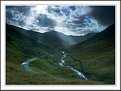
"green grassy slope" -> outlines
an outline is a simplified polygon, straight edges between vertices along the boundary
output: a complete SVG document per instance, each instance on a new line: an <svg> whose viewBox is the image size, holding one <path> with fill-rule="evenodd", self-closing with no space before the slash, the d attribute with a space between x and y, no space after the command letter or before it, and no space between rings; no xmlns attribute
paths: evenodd
<svg viewBox="0 0 121 91"><path fill-rule="evenodd" d="M17 84L24 83L22 84L28 83L24 80L27 80L29 77L24 76L27 75L23 70L21 66L21 63L29 58L34 57L43 57L44 55L44 58L48 58L52 56L52 52L49 47L43 44L38 42L39 41L36 41L37 36L39 36L38 33L31 31L26 31L20 28L14 26L8 25L6 25L6 73L7 71L6 78L6 83L9 84ZM29 76L31 77L32 76L28 74L28 76Z"/></svg>
<svg viewBox="0 0 121 91"><path fill-rule="evenodd" d="M71 55L76 61L81 62L81 64L83 67L83 69L87 75L90 80L105 82L107 84L114 84L115 82L115 25L112 25L110 26L103 31L101 32L89 39L88 40L76 45L77 46L73 46L70 50Z"/></svg>
<svg viewBox="0 0 121 91"><path fill-rule="evenodd" d="M77 75L72 71L66 68L60 67L59 64L58 64L62 55L56 48L56 50L44 44L39 37L41 36L41 34L31 31L26 31L20 28L10 25L6 25L6 84L95 84L95 82L91 81L84 81L79 79ZM31 63L30 62L30 67L34 70L40 73L41 74L37 74L29 73L24 71L21 65L21 63L25 61L29 58L33 58L31 57L38 57L38 60ZM101 84L100 82L96 82L96 83Z"/></svg>
<svg viewBox="0 0 121 91"><path fill-rule="evenodd" d="M107 32L108 29L102 33L100 33L91 38L86 41L76 45L71 48L66 59L65 60L67 65L70 65L79 70L80 70L84 71L87 76L90 79L86 81L79 78L79 77L76 73L69 69L64 67L59 66L60 59L62 55L59 49L67 50L63 48L61 44L63 41L63 44L67 45L67 43L58 38L54 35L49 34L49 38L47 36L48 34L44 35L40 34L42 33L37 33L33 31L26 31L23 29L14 26L8 25L6 25L6 84L99 84L114 83L114 38L114 31L111 31L111 33ZM40 74L29 73L24 71L21 65L21 63L25 61L29 58L34 58L32 57L37 57L38 59L30 63L29 65L31 69L39 73ZM114 30L113 28L110 29Z"/></svg>

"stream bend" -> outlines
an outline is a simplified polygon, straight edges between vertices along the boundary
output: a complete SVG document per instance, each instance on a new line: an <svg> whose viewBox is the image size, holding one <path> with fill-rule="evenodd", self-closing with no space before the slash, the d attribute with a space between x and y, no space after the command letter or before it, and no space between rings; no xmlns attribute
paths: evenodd
<svg viewBox="0 0 121 91"><path fill-rule="evenodd" d="M78 74L79 76L85 80L88 80L85 75L81 72L73 68L72 66L67 66L69 65L65 66L64 63L65 65L65 60L64 59L66 58L67 54L63 51L60 52L63 54L63 55L60 60L59 65L63 67L66 67L72 70Z"/></svg>

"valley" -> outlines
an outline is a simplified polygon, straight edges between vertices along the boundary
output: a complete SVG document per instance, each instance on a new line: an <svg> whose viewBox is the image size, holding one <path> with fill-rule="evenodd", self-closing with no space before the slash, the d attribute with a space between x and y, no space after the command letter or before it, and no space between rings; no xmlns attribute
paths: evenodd
<svg viewBox="0 0 121 91"><path fill-rule="evenodd" d="M72 67L67 65L67 63L65 66L65 61L67 54L66 55L64 51L61 51L62 55L63 54L60 60L59 64L60 66L66 68L64 69L69 69L73 71L79 75L80 76L80 80L81 79L87 80L87 79L82 72L80 72ZM31 58L33 59L29 59L24 62L21 64L23 68L26 72L32 72L34 74L35 73L39 74L39 73L38 71L37 73L35 68L33 71L32 67L35 66L34 67L37 65L34 66L33 63L35 63L36 63L37 58ZM30 67L29 68L29 64L31 64ZM40 70L42 69L38 69L37 71ZM55 76L56 78L56 75L52 75ZM57 66L59 65L54 65ZM41 70L40 72L41 75ZM63 75L65 74L60 74ZM40 59L39 61L41 61ZM43 71L45 71L44 69ZM66 79L65 77L64 79ZM39 68L40 68L40 67L39 66ZM35 61L35 62L34 62L34 61ZM32 63L31 63L31 62L32 62Z"/></svg>
<svg viewBox="0 0 121 91"><path fill-rule="evenodd" d="M110 26L100 33L90 34L83 37L79 37L65 36L65 35L58 32L53 32L55 31L44 33L39 33L32 31L28 31L18 27L10 25L6 25L6 84L114 84L115 82L115 25ZM72 41L67 41L70 40Z"/></svg>

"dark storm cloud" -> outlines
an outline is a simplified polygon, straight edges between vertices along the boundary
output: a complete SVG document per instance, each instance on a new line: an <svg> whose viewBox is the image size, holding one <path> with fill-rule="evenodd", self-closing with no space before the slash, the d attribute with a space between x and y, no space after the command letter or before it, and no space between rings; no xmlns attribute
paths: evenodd
<svg viewBox="0 0 121 91"><path fill-rule="evenodd" d="M39 14L39 15L32 11L31 8L34 8L34 6L7 6L6 9L6 20L8 24L13 24L11 25L19 26L24 28L33 29L40 27L45 27L52 28L56 25L55 24L54 20L53 20L49 18L48 18L46 14Z"/></svg>
<svg viewBox="0 0 121 91"><path fill-rule="evenodd" d="M76 7L74 6L69 6L69 7L72 11L76 10Z"/></svg>
<svg viewBox="0 0 121 91"><path fill-rule="evenodd" d="M102 31L108 26L113 23L114 23L115 19L115 7L111 6L60 6L54 5L50 6L46 5L38 5L36 6L7 6L6 9L6 19L7 23L17 26L19 26L28 30L32 30L42 32L46 32L52 30L58 31L68 35L72 35L77 36L84 35L88 33L94 32L98 32Z"/></svg>
<svg viewBox="0 0 121 91"><path fill-rule="evenodd" d="M56 24L55 21L47 17L47 15L43 14L41 14L35 19L38 20L38 26L45 27L54 28Z"/></svg>
<svg viewBox="0 0 121 91"><path fill-rule="evenodd" d="M62 16L63 15L59 6L51 7L53 6L48 6L47 9L48 13L52 13L51 14L53 13L57 15Z"/></svg>
<svg viewBox="0 0 121 91"><path fill-rule="evenodd" d="M100 24L106 25L110 26L109 25L115 22L115 6L92 6L91 9L92 7L92 12L90 13L90 17L91 16L97 20Z"/></svg>
<svg viewBox="0 0 121 91"><path fill-rule="evenodd" d="M30 10L32 6L6 6L6 10L9 10L7 11L12 10L16 12L22 13L24 15L29 15L30 11Z"/></svg>
<svg viewBox="0 0 121 91"><path fill-rule="evenodd" d="M7 23L14 25L18 25L21 26L25 25L25 22L26 18L30 13L30 7L24 6L6 6L6 19Z"/></svg>
<svg viewBox="0 0 121 91"><path fill-rule="evenodd" d="M75 19L77 20L73 20L73 23L78 24L83 24L83 23L85 19L85 15L83 15L77 18Z"/></svg>
<svg viewBox="0 0 121 91"><path fill-rule="evenodd" d="M74 29L77 28L85 27L91 23L91 22L90 18L86 15L81 15L83 16L77 17L76 16L75 20L71 20L73 21L67 23L68 26L66 26Z"/></svg>

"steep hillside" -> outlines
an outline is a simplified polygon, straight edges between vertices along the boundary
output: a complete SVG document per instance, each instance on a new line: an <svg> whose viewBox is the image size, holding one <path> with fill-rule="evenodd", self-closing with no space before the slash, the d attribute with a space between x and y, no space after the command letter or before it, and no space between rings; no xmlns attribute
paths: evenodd
<svg viewBox="0 0 121 91"><path fill-rule="evenodd" d="M35 76L31 73L25 72L22 67L21 64L26 60L35 57L40 58L44 58L42 59L47 60L51 58L52 58L52 54L54 53L52 49L44 44L44 43L38 41L40 35L42 34L35 32L31 31L27 31L21 28L16 27L11 25L6 25L6 84L35 84L39 82L40 81L43 83L44 82L48 82L44 80L55 80L53 81L58 82L58 80L56 80L53 78L45 74L40 75L44 77L45 77L45 79L41 79L40 76L35 74ZM47 76L48 79L46 79ZM38 80L39 78L39 81Z"/></svg>
<svg viewBox="0 0 121 91"><path fill-rule="evenodd" d="M61 49L64 47L61 47L60 43L66 43L67 42L63 42L62 39L58 38L58 37L54 35L55 32L51 34L47 33L43 34L32 31L28 31L21 28L16 27L11 25L6 25L6 84L15 84L13 85L20 84L93 84L98 83L96 84L101 84L101 82L89 81L85 81L79 78L79 77L76 73L69 69L65 67L60 67L59 63L62 56L62 54L58 48L60 45ZM29 65L31 68L35 73L30 72L26 72L23 67L23 62L27 61L29 59L34 58L36 57L37 59L29 64ZM61 39L61 42L60 41Z"/></svg>
<svg viewBox="0 0 121 91"><path fill-rule="evenodd" d="M7 50L7 54L10 54L8 55L7 56L8 59L10 55L10 58L15 57L15 55L20 54L17 56L21 56L17 58L29 57L34 56L39 56L45 54L49 55L48 53L50 52L51 54L50 48L47 46L43 44L38 42L38 40L36 40L36 36L38 36L42 35L32 31L25 31L24 29L20 28L10 25L6 25L6 42Z"/></svg>
<svg viewBox="0 0 121 91"><path fill-rule="evenodd" d="M115 83L115 26L114 24L108 27L103 31L97 34L91 38L87 40L72 47L69 52L70 52L71 56L76 60L80 62L81 62L82 65L84 70L85 70L90 79L95 80L97 80L108 83L108 84L112 84Z"/></svg>

